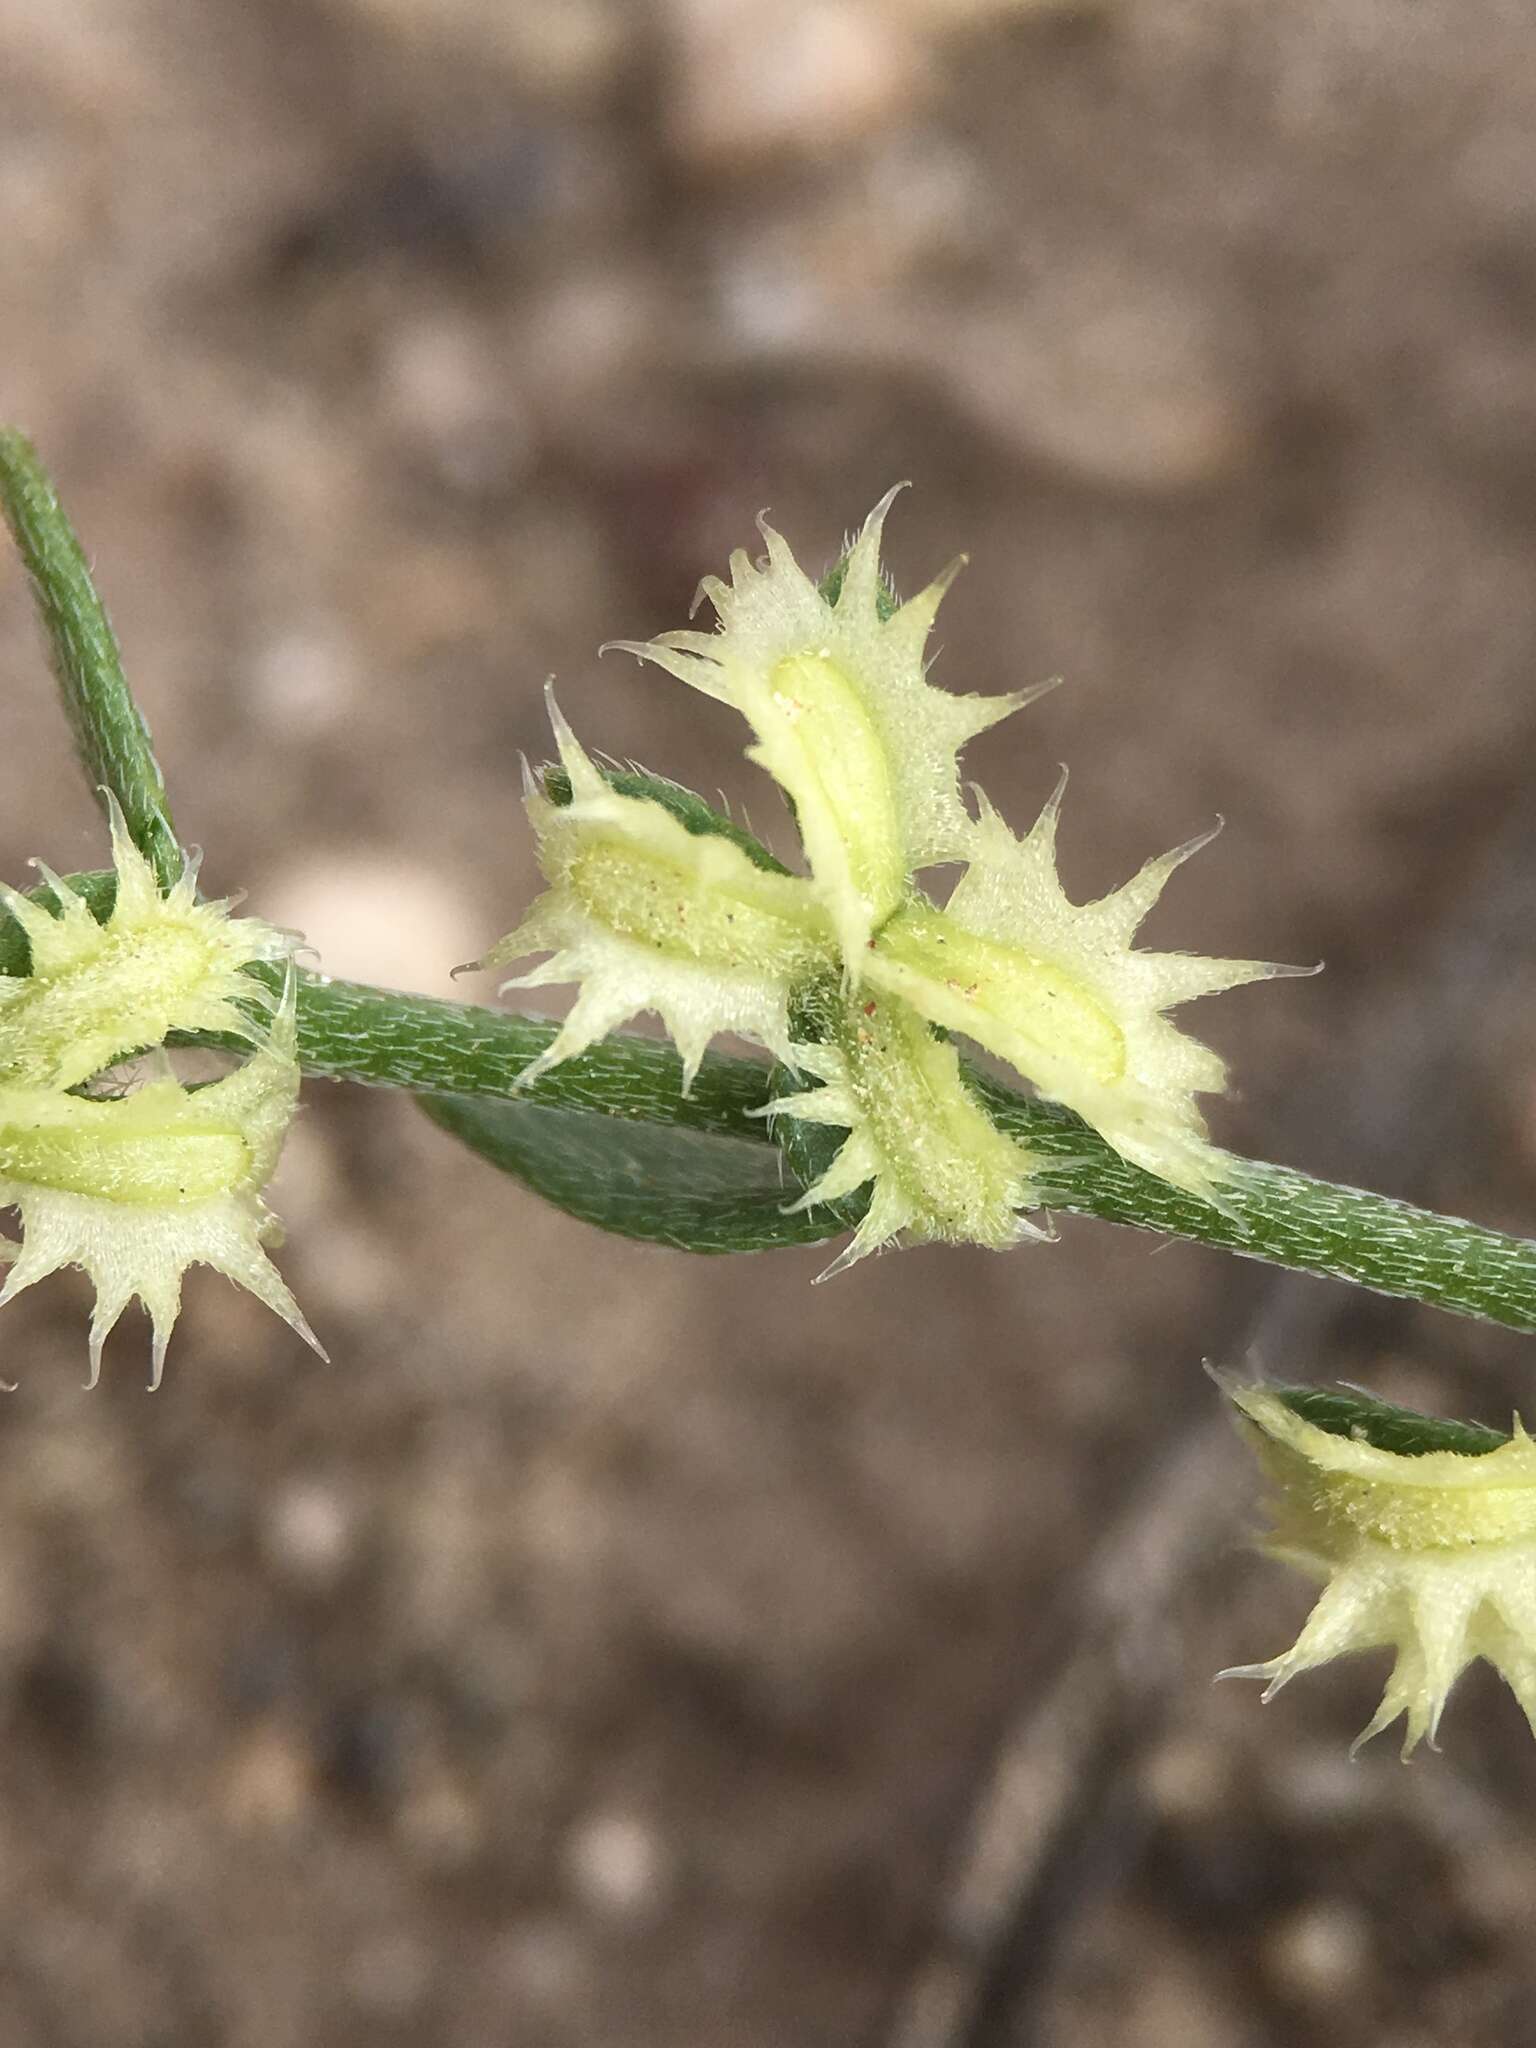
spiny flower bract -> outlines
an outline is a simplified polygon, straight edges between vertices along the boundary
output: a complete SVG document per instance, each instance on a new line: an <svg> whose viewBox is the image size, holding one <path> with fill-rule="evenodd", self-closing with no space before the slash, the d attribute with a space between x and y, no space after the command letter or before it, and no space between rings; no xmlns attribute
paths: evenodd
<svg viewBox="0 0 1536 2048"><path fill-rule="evenodd" d="M263 1247L280 1239L280 1227L262 1199L296 1103L300 1076L294 1056L294 983L291 969L285 994L263 1043L240 1068L215 1084L187 1089L165 1071L129 1094L94 1098L24 1086L0 1086L0 1207L16 1207L23 1226L22 1245L0 1244L0 1262L13 1261L0 1305L66 1265L81 1266L97 1289L90 1334L90 1386L97 1384L105 1340L132 1297L141 1299L153 1325L151 1388L159 1385L168 1342L179 1311L183 1273L194 1262L212 1266L271 1306L322 1358L325 1354Z"/></svg>
<svg viewBox="0 0 1536 2048"><path fill-rule="evenodd" d="M1323 1429L1295 1412L1274 1390L1217 1376L1275 1488L1267 1551L1324 1584L1294 1647L1277 1657L1220 1674L1266 1680L1266 1702L1296 1675L1352 1652L1388 1648L1396 1654L1382 1702L1354 1747L1406 1716L1405 1757L1425 1738L1433 1745L1450 1690L1466 1666L1481 1657L1501 1672L1536 1731L1536 1445L1516 1417L1509 1440L1479 1455L1444 1449L1407 1454Z"/></svg>
<svg viewBox="0 0 1536 2048"><path fill-rule="evenodd" d="M960 793L956 755L968 740L1026 702L1035 691L994 698L952 695L927 683L923 655L937 610L960 561L894 611L883 595L879 544L894 490L874 509L849 552L833 602L800 567L782 535L760 520L767 560L755 563L743 549L731 555L729 584L710 576L701 584L719 619L716 632L675 631L648 642L614 642L743 713L757 737L747 754L777 780L792 802L810 868L842 947L847 973L856 982L869 934L900 904L914 869L959 857L970 826Z"/></svg>
<svg viewBox="0 0 1536 2048"><path fill-rule="evenodd" d="M556 805L535 782L526 801L549 888L515 929L477 964L496 967L545 950L553 956L504 988L577 982L580 992L556 1039L518 1078L525 1085L646 1009L658 1013L683 1058L686 1090L712 1037L726 1031L757 1040L784 1061L792 1058L787 1008L792 988L836 962L835 946L825 918L806 881L757 867L738 846L722 836L690 832L659 800L618 794L578 742L551 699L550 710L571 801Z"/></svg>
<svg viewBox="0 0 1536 2048"><path fill-rule="evenodd" d="M983 797L965 871L943 914L920 900L897 914L879 934L864 963L869 981L908 1002L933 1022L965 1034L1012 1066L1045 1096L1075 1110L1127 1159L1170 1182L1208 1196L1224 1175L1223 1158L1211 1145L1194 1097L1225 1087L1225 1065L1216 1054L1183 1033L1161 1013L1195 997L1261 979L1312 971L1269 963L1133 950L1132 938L1177 867L1213 837L1209 832L1146 864L1129 882L1097 902L1074 906L1060 885L1054 848L1065 775L1029 833L1018 840Z"/></svg>
<svg viewBox="0 0 1536 2048"><path fill-rule="evenodd" d="M964 1083L956 1052L904 1003L856 998L843 1002L823 1042L795 1046L795 1064L824 1085L775 1099L764 1113L848 1130L849 1135L826 1171L793 1207L799 1209L836 1201L869 1185L869 1204L850 1244L828 1274L901 1237L910 1242L971 1242L1002 1250L1025 1236L1044 1236L1017 1212L1038 1202L1028 1152L998 1131Z"/></svg>
<svg viewBox="0 0 1536 2048"><path fill-rule="evenodd" d="M99 924L83 898L42 863L35 863L58 903L55 912L0 884L0 903L23 928L32 954L29 975L0 977L0 1081L68 1090L128 1053L161 1043L172 1030L232 1033L254 1043L264 1027L249 1012L272 1008L270 992L242 970L257 962L280 961L291 951L291 938L256 919L230 917L226 904L197 901L195 860L163 896L148 861L133 843L117 801L108 797L116 896L109 918Z"/></svg>

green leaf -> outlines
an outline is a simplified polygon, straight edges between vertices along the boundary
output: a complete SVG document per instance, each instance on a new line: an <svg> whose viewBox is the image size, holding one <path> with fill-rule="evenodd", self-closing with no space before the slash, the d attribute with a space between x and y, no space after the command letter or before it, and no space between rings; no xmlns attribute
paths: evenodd
<svg viewBox="0 0 1536 2048"><path fill-rule="evenodd" d="M1283 1387L1274 1389L1279 1399L1301 1418L1329 1434L1354 1438L1398 1455L1415 1456L1444 1450L1476 1457L1494 1452L1510 1442L1510 1433L1485 1425L1426 1415L1347 1387Z"/></svg>
<svg viewBox="0 0 1536 2048"><path fill-rule="evenodd" d="M92 871L60 877L62 881L86 902L97 922L104 924L110 917L116 897L117 877L114 871ZM23 928L6 911L0 911L0 975L25 976L31 972L30 946ZM22 893L56 915L61 907L56 893L50 885L44 884Z"/></svg>
<svg viewBox="0 0 1536 2048"><path fill-rule="evenodd" d="M599 770L613 791L623 796L653 801L668 811L692 836L719 836L734 844L756 868L785 876L791 872L747 830L707 804L704 799L682 785L637 769L623 770L599 763ZM547 764L538 772L548 800L559 808L572 802L571 778L560 765Z"/></svg>
<svg viewBox="0 0 1536 2048"><path fill-rule="evenodd" d="M827 1211L793 1215L784 1213L800 1192L773 1147L749 1140L666 1126L633 1123L587 1110L541 1106L533 1101L438 1095L418 1098L427 1115L480 1156L568 1214L610 1232L680 1250L715 1253L762 1250L822 1241L843 1226Z"/></svg>
<svg viewBox="0 0 1536 2048"><path fill-rule="evenodd" d="M107 612L94 586L82 547L30 442L16 429L0 429L0 506L25 566L47 640L55 677L83 767L94 790L108 789L119 799L132 840L152 865L163 888L182 873L184 858L173 827L166 792L147 727L129 689Z"/></svg>
<svg viewBox="0 0 1536 2048"><path fill-rule="evenodd" d="M805 1189L814 1186L825 1175L848 1137L846 1129L784 1116L766 1119L767 1130L782 1153L792 1174ZM800 988L791 1003L791 1035L797 1043L821 1043L828 1036L829 1022L840 1000L838 981L830 978ZM868 1187L836 1201L818 1204L809 1214L822 1222L826 1236L857 1228L869 1205ZM776 1063L773 1071L768 1100L791 1097L823 1085L810 1075Z"/></svg>
<svg viewBox="0 0 1536 2048"><path fill-rule="evenodd" d="M819 593L829 606L835 608L840 601L847 571L848 553L846 549L820 579L818 586ZM882 622L888 621L900 607L900 600L887 572L882 572L875 599L877 615Z"/></svg>

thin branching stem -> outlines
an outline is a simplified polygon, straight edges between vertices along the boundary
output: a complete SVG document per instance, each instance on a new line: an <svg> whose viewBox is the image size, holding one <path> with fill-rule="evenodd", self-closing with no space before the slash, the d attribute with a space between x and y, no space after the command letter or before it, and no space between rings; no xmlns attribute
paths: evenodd
<svg viewBox="0 0 1536 2048"><path fill-rule="evenodd" d="M1039 1154L1052 1208L1188 1240L1523 1330L1536 1330L1536 1243L1421 1209L1385 1196L1317 1180L1286 1167L1237 1160L1220 1210L1128 1164L1075 1116L972 1073L997 1124ZM299 997L300 1058L309 1073L432 1094L509 1096L522 1067L550 1042L556 1027L541 1020L306 976ZM770 1099L770 1070L759 1062L711 1055L685 1098L677 1055L655 1041L619 1034L545 1074L527 1092L532 1102L771 1143L765 1120L751 1114ZM783 1243L805 1243L807 1218L786 1218ZM826 1237L848 1228L848 1208L826 1211Z"/></svg>
<svg viewBox="0 0 1536 2048"><path fill-rule="evenodd" d="M185 861L171 819L165 786L146 725L129 688L107 613L93 583L82 547L30 442L16 429L0 428L0 506L29 578L61 698L83 768L94 792L109 790L117 797L135 843L150 861L163 887L170 885L181 873Z"/></svg>

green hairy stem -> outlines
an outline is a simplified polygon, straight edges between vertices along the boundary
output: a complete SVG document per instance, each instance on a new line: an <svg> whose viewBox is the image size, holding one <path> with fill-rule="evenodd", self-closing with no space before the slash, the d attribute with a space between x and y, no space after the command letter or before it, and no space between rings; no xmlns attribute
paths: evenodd
<svg viewBox="0 0 1536 2048"><path fill-rule="evenodd" d="M1049 1208L1184 1239L1523 1330L1536 1330L1536 1243L1414 1207L1386 1196L1323 1182L1283 1166L1242 1162L1220 1210L1129 1165L1072 1114L1014 1091L971 1069L968 1077L999 1127L1041 1155ZM512 1098L520 1072L556 1035L553 1023L301 973L298 1000L299 1059L308 1074L436 1096ZM681 1063L668 1046L621 1033L544 1075L519 1098L537 1106L703 1133L767 1148L773 1141L759 1112L773 1093L765 1063L713 1054L706 1057L689 1096L681 1095ZM698 1248L719 1251L799 1244L839 1235L860 1212L858 1202L783 1220L776 1234L755 1214L741 1244L713 1226ZM0 972L25 971L25 942L12 920L0 917ZM101 915L110 908L112 875L92 874L68 878ZM798 1191L792 1176L785 1182L785 1203Z"/></svg>
<svg viewBox="0 0 1536 2048"><path fill-rule="evenodd" d="M129 688L106 610L96 591L80 543L30 442L17 430L0 428L0 505L29 578L62 701L85 774L94 791L110 790L117 796L133 838L165 888L181 873L184 861L171 818L166 791L147 727Z"/></svg>

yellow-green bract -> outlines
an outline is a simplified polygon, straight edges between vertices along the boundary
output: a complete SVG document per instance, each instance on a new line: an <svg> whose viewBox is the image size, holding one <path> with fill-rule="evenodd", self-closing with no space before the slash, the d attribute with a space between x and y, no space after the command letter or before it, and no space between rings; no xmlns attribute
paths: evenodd
<svg viewBox="0 0 1536 2048"><path fill-rule="evenodd" d="M496 967L540 951L554 956L504 988L578 982L579 995L557 1039L519 1078L522 1086L646 1009L659 1014L683 1057L685 1091L714 1035L728 1031L754 1039L786 1061L792 1060L788 1007L792 990L835 964L837 950L821 907L805 881L759 869L728 839L692 834L657 801L616 793L580 745L550 698L550 713L572 798L557 806L534 783L526 799L549 889L515 930L497 944L479 965Z"/></svg>
<svg viewBox="0 0 1536 2048"><path fill-rule="evenodd" d="M107 921L98 924L86 902L47 867L36 864L58 902L55 912L0 884L0 903L18 921L29 942L32 966L29 975L0 977L0 1082L67 1090L140 1047L160 1045L171 1030L233 1033L254 1043L263 1029L252 1013L271 1009L270 993L242 970L253 963L280 961L291 951L292 938L257 920L230 918L225 904L197 902L195 862L190 862L168 893L162 897L154 873L131 839L117 801L108 797L116 897Z"/></svg>
<svg viewBox="0 0 1536 2048"><path fill-rule="evenodd" d="M1324 1430L1292 1411L1273 1390L1219 1377L1274 1487L1268 1552L1322 1582L1324 1587L1294 1647L1277 1657L1220 1674L1266 1680L1266 1701L1297 1674L1357 1650L1392 1649L1394 1661L1382 1702L1354 1747L1406 1716L1405 1757L1425 1737L1433 1744L1450 1690L1466 1666L1481 1657L1501 1672L1536 1730L1536 1446L1516 1418L1510 1441L1480 1456L1442 1449L1409 1456Z"/></svg>
<svg viewBox="0 0 1536 2048"><path fill-rule="evenodd" d="M768 559L757 565L740 549L730 558L731 583L709 576L700 587L719 617L717 633L676 631L649 642L612 643L662 667L693 687L742 711L757 737L747 756L775 777L792 801L810 869L841 946L848 977L857 983L865 942L903 899L913 870L962 855L970 822L961 799L956 755L969 739L1023 705L1037 690L993 698L951 695L928 684L922 656L938 607L961 562L957 560L920 593L884 617L879 545L894 490L871 512L849 554L835 603L827 600L774 528L760 521Z"/></svg>
<svg viewBox="0 0 1536 2048"><path fill-rule="evenodd" d="M0 1084L0 1205L19 1209L24 1233L20 1247L0 1242L0 1262L13 1261L0 1304L66 1265L82 1267L97 1289L90 1334L90 1386L97 1384L105 1340L131 1298L143 1301L153 1325L151 1387L158 1386L187 1266L209 1264L263 1300L323 1357L323 1351L263 1247L280 1239L280 1228L262 1200L296 1104L300 1076L295 1056L292 975L263 1045L233 1074L208 1086L188 1090L165 1072L126 1096L96 1097Z"/></svg>
<svg viewBox="0 0 1536 2048"><path fill-rule="evenodd" d="M109 915L99 924L85 900L49 869L36 863L56 902L52 909L0 887L0 901L22 927L31 950L30 974L0 979L0 1206L18 1209L24 1234L20 1246L0 1239L0 1265L11 1265L0 1304L64 1266L81 1266L97 1289L90 1336L91 1386L99 1377L104 1341L131 1298L142 1300L153 1323L151 1387L158 1385L188 1265L210 1264L266 1302L318 1351L319 1345L263 1249L281 1234L262 1198L297 1100L294 975L290 966L281 1003L244 969L289 958L293 938L257 920L231 918L226 904L198 902L194 860L164 894L109 794L115 898ZM231 1033L255 1048L244 1066L220 1082L190 1090L174 1079L162 1047L174 1031ZM103 1071L141 1050L151 1054L154 1078L126 1092L104 1089Z"/></svg>
<svg viewBox="0 0 1536 2048"><path fill-rule="evenodd" d="M943 914L921 901L902 909L879 933L864 963L870 982L909 1003L932 1022L966 1035L1014 1067L1045 1096L1073 1108L1127 1159L1174 1184L1208 1197L1228 1171L1224 1158L1211 1145L1194 1097L1226 1086L1224 1062L1161 1014L1192 998L1257 980L1313 971L1266 963L1134 950L1131 939L1178 866L1213 837L1209 832L1149 862L1127 884L1095 903L1073 906L1060 886L1054 848L1064 776L1030 832L1020 841L984 800L971 839L968 865Z"/></svg>
<svg viewBox="0 0 1536 2048"><path fill-rule="evenodd" d="M903 1235L911 1242L974 1242L996 1250L1044 1234L1017 1213L1039 1200L1031 1181L1031 1160L1023 1147L997 1130L964 1083L956 1051L904 1004L871 997L844 1000L823 1042L795 1047L797 1062L824 1085L802 1093L778 1097L764 1113L848 1130L849 1135L826 1172L794 1206L800 1209L839 1199L869 1185L869 1207L848 1248L823 1278Z"/></svg>

